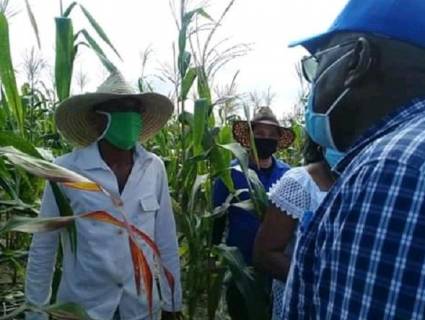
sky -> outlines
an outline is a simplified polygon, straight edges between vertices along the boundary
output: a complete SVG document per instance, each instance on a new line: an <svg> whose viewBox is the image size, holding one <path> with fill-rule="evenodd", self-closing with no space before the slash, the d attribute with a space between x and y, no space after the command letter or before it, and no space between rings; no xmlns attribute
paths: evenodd
<svg viewBox="0 0 425 320"><path fill-rule="evenodd" d="M298 0L294 1L276 0L253 1L249 0L236 0L216 36L217 41L229 37L229 44L246 43L251 44L251 51L245 56L233 61L220 71L216 78L216 85L224 86L230 82L235 72L240 71L237 80L239 93L256 92L260 94L269 90L275 95L271 107L279 115L290 113L298 100L299 90L299 81L296 76L295 65L306 53L302 48L289 49L287 45L291 41L304 38L325 31L346 3L346 0ZM121 70L129 82L135 83L141 72L141 52L150 47L153 51L144 74L158 74L161 66L172 62L172 44L177 40L177 30L171 12L169 0L121 0L117 1L95 0L80 0L79 2L87 8L103 28L124 60L116 59L110 50L106 50L108 54ZM10 8L18 13L10 19L10 35L14 65L22 78L22 61L32 47L38 48L25 8L24 0L13 0ZM50 65L54 65L54 17L60 14L60 0L28 0L31 6L38 24L41 41L41 49L39 53ZM92 52L83 49L77 58L75 74L82 73L89 77L85 91L94 91L107 75ZM229 0L210 0L206 10L213 18L217 18ZM75 8L72 16L75 30L90 28L79 10ZM156 89L162 93L167 94L170 88L157 82ZM71 1L63 0L65 8ZM79 90L74 87L74 94Z"/></svg>

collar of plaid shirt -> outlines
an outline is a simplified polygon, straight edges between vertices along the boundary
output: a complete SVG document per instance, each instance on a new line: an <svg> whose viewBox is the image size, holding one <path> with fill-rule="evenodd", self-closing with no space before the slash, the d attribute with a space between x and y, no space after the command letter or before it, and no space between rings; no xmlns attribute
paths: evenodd
<svg viewBox="0 0 425 320"><path fill-rule="evenodd" d="M343 160L338 164L334 171L340 175L356 156L366 147L374 141L388 133L393 131L400 125L407 122L419 113L424 112L425 106L425 98L420 99L415 99L408 105L400 108L394 112L385 117L375 125L373 126L364 133L347 153Z"/></svg>
<svg viewBox="0 0 425 320"><path fill-rule="evenodd" d="M287 287L285 295L285 319L421 319L425 313L425 136L425 100L417 99L386 118L364 135L335 169L343 174L317 211L306 231L299 239L288 280L292 285Z"/></svg>

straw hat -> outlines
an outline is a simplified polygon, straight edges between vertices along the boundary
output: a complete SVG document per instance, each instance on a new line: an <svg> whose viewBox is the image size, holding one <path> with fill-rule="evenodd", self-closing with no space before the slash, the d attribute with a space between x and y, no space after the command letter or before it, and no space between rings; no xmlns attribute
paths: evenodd
<svg viewBox="0 0 425 320"><path fill-rule="evenodd" d="M265 124L277 127L280 132L280 137L278 141L278 149L280 150L288 148L292 144L295 139L295 134L290 128L286 128L280 125L278 120L269 107L261 107L255 112L252 122L251 120L251 125L258 123ZM249 148L251 144L250 141L250 132L249 125L248 121L236 121L233 125L233 135L236 141L240 143L243 146Z"/></svg>
<svg viewBox="0 0 425 320"><path fill-rule="evenodd" d="M144 108L143 117L143 129L139 140L143 142L151 137L164 126L170 117L174 108L172 102L166 97L162 95L154 93L136 93L118 72L110 75L106 81L98 88L96 92L73 96L65 100L59 104L55 113L55 119L57 127L64 137L73 144L83 147L95 142L99 138L99 134L96 130L91 116L94 106L112 100L121 99L130 97L139 101Z"/></svg>

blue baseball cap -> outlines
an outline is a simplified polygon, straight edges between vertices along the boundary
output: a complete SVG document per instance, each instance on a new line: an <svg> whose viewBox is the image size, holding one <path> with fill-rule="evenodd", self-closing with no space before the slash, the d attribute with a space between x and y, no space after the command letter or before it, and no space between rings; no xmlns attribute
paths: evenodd
<svg viewBox="0 0 425 320"><path fill-rule="evenodd" d="M350 0L331 26L327 32L299 41L293 42L288 46L292 47L300 45L304 47L311 53L315 52L328 40L335 34L341 32L358 32L371 33L386 38L402 41L425 49L425 0Z"/></svg>

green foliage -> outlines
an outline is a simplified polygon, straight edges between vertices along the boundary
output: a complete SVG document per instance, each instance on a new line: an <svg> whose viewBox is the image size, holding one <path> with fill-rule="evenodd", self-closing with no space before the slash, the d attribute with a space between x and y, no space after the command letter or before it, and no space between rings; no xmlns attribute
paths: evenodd
<svg viewBox="0 0 425 320"><path fill-rule="evenodd" d="M56 90L60 102L69 96L72 81L74 61L80 45L85 45L91 48L98 57L105 68L110 72L117 72L117 68L106 55L95 39L87 30L83 29L74 34L72 20L69 16L77 4L76 2L73 2L60 17L55 18L56 26L56 49L55 72ZM121 58L118 52L112 44L104 30L85 7L79 5L84 15L99 37L115 52L117 56ZM78 42L80 33L87 42Z"/></svg>
<svg viewBox="0 0 425 320"><path fill-rule="evenodd" d="M26 9L31 23L33 29L35 34L38 46L41 50L41 44L38 27L37 22L35 18L34 14L28 0L25 0Z"/></svg>
<svg viewBox="0 0 425 320"><path fill-rule="evenodd" d="M64 17L55 18L56 28L56 49L55 72L55 80L58 98L61 101L67 98L70 93L73 68L76 51L74 47L74 37L72 21L70 18Z"/></svg>
<svg viewBox="0 0 425 320"><path fill-rule="evenodd" d="M22 135L24 135L24 112L21 101L16 82L15 73L13 67L10 49L9 34L9 29L7 20L4 13L0 12L0 78L2 83L2 87L5 93L7 101L7 108L13 112L14 118L13 116L14 121L11 123L16 123L17 130Z"/></svg>
<svg viewBox="0 0 425 320"><path fill-rule="evenodd" d="M83 13L93 28L101 39L114 51L117 56L121 59L121 57L116 49L103 29L90 13L84 6L80 5L80 7Z"/></svg>

